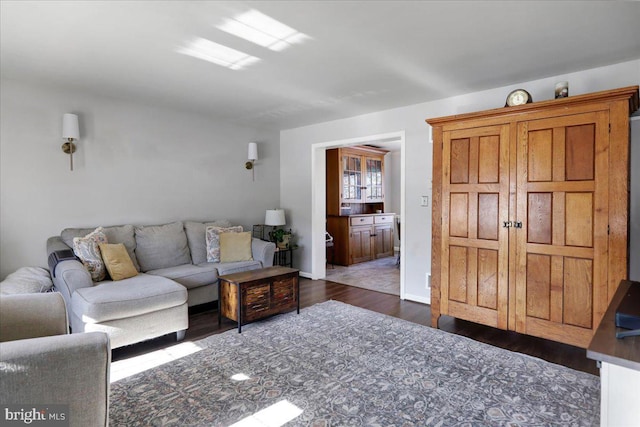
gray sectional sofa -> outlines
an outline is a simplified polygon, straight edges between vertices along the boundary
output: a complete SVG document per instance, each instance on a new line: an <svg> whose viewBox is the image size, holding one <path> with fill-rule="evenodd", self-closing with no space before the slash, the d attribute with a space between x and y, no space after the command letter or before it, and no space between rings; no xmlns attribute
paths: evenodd
<svg viewBox="0 0 640 427"><path fill-rule="evenodd" d="M123 243L139 275L119 281L106 280L94 283L87 270L79 260L64 260L57 263L51 272L55 289L60 292L66 301L73 333L97 331L105 332L109 335L112 349L174 332L181 338L188 327L188 307L217 300L217 282L220 275L272 266L275 244L252 238L252 261L221 263L207 263L205 231L208 224L223 227L231 226L227 221L216 221L206 222L186 221L154 226L138 226L128 225L104 227L104 232L109 243ZM73 237L82 237L93 232L94 228L69 228L62 231L60 236L50 237L47 242L48 255L73 248Z"/></svg>

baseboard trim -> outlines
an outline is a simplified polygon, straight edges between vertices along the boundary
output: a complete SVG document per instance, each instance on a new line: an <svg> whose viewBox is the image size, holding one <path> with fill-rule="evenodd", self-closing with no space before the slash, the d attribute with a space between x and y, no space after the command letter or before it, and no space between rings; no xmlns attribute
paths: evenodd
<svg viewBox="0 0 640 427"><path fill-rule="evenodd" d="M300 271L299 274L299 276L306 278L314 280L311 274L311 273Z"/></svg>
<svg viewBox="0 0 640 427"><path fill-rule="evenodd" d="M403 299L426 304L430 304L430 297L415 295L405 293L404 297L405 298Z"/></svg>

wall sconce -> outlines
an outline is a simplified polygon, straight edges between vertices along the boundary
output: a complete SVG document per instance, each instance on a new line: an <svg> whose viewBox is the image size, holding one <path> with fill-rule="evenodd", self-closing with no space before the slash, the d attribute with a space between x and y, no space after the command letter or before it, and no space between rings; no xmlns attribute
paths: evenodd
<svg viewBox="0 0 640 427"><path fill-rule="evenodd" d="M255 181L255 174L253 169L254 167L254 163L257 159L258 161L257 143L255 142L250 142L248 145L248 160L245 164L245 168L248 170L252 170L252 180Z"/></svg>
<svg viewBox="0 0 640 427"><path fill-rule="evenodd" d="M62 151L65 153L70 155L70 170L73 171L73 153L76 151L76 147L73 141L79 139L79 133L78 116L74 114L67 113L63 115L62 130L62 138L68 140L62 146Z"/></svg>

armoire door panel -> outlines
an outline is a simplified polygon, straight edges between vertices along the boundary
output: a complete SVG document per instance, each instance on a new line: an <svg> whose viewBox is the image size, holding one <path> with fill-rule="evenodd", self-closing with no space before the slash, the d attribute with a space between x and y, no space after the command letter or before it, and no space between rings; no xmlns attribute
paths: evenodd
<svg viewBox="0 0 640 427"><path fill-rule="evenodd" d="M594 220L593 201L593 193L589 192L583 193L565 193L565 244L568 246L593 247L593 224Z"/></svg>
<svg viewBox="0 0 640 427"><path fill-rule="evenodd" d="M582 259L567 257L564 260L564 300L565 304L564 313L564 323L590 329L594 327L592 314L593 308L593 261L589 259Z"/></svg>
<svg viewBox="0 0 640 427"><path fill-rule="evenodd" d="M551 181L552 177L553 141L552 135L553 133L552 129L544 129L530 132L528 138L528 179L530 182Z"/></svg>
<svg viewBox="0 0 640 427"><path fill-rule="evenodd" d="M467 303L467 276L468 248L464 247L451 246L449 249L449 255L450 259L449 266L449 299L457 302Z"/></svg>
<svg viewBox="0 0 640 427"><path fill-rule="evenodd" d="M527 284L526 307L526 316L535 317L547 320L550 320L551 286L551 257L546 255L530 254L527 257Z"/></svg>
<svg viewBox="0 0 640 427"><path fill-rule="evenodd" d="M500 140L498 136L492 135L494 136L483 136L479 138L478 158L483 160L479 162L478 169L478 183L498 183L500 178Z"/></svg>
<svg viewBox="0 0 640 427"><path fill-rule="evenodd" d="M589 124L570 126L566 127L565 140L565 149L566 181L585 180L593 180L594 176L595 166L594 162L595 158L595 125L591 123Z"/></svg>
<svg viewBox="0 0 640 427"><path fill-rule="evenodd" d="M450 153L450 162L451 178L450 182L453 184L458 183L469 183L469 152L470 140L467 138L462 138L460 139L455 139L451 140Z"/></svg>
<svg viewBox="0 0 640 427"><path fill-rule="evenodd" d="M498 250L477 249L477 256L477 305L483 307L496 310L498 302L498 280L499 276L498 267Z"/></svg>
<svg viewBox="0 0 640 427"><path fill-rule="evenodd" d="M469 211L469 197L468 193L450 193L450 211L449 216L450 220L449 231L449 235L457 237L468 237L469 235L468 231L469 219L468 213Z"/></svg>
<svg viewBox="0 0 640 427"><path fill-rule="evenodd" d="M479 239L492 240L498 240L498 229L500 221L499 210L499 193L486 193L478 195L477 222L477 233Z"/></svg>
<svg viewBox="0 0 640 427"><path fill-rule="evenodd" d="M552 244L552 226L553 222L552 213L552 193L539 193L533 192L528 194L527 231L527 243Z"/></svg>

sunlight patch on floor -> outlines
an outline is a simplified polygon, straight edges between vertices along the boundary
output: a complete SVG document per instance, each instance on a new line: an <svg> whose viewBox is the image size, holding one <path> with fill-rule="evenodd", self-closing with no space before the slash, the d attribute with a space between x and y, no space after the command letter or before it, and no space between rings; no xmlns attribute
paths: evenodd
<svg viewBox="0 0 640 427"><path fill-rule="evenodd" d="M231 427L280 427L302 414L303 410L291 403L287 400L283 400L272 405L247 417L232 425Z"/></svg>
<svg viewBox="0 0 640 427"><path fill-rule="evenodd" d="M202 348L192 342L184 342L164 349L155 351L127 359L112 362L110 373L110 382L112 383L122 379L173 361L202 350Z"/></svg>

